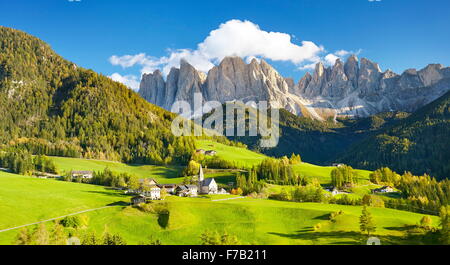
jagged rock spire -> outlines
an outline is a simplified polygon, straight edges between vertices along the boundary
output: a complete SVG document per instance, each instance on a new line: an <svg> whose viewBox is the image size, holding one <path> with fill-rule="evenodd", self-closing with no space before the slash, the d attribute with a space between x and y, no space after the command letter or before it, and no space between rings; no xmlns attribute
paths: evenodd
<svg viewBox="0 0 450 265"><path fill-rule="evenodd" d="M366 116L380 112L393 110L408 111L414 110L435 99L450 89L450 86L438 85L443 79L450 78L450 68L437 64L432 64L419 71L410 69L399 75L389 70L382 72L378 64L364 58L358 59L357 55L352 55L343 63L339 58L333 66L327 67L320 61L315 67L313 74L307 73L295 84L292 79L284 78L271 66L266 61L253 59L248 65L240 57L234 56L226 57L209 71L207 75L198 71L186 61L182 60L179 68L172 68L165 82L160 71L143 75L139 92L148 101L170 110L173 103L179 100L185 100L192 104L194 93L201 93L205 101L218 101L222 103L235 100L252 101L268 101L273 108L284 108L297 115L304 115L318 119L336 115L357 116Z"/></svg>

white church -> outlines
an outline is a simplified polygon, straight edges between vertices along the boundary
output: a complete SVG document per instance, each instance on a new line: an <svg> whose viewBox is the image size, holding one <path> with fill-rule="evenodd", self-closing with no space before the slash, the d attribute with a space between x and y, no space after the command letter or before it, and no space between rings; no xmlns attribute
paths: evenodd
<svg viewBox="0 0 450 265"><path fill-rule="evenodd" d="M214 178L209 178L205 179L204 176L202 166L200 165L198 180L198 193L201 194L217 194L219 193L218 188L218 186Z"/></svg>

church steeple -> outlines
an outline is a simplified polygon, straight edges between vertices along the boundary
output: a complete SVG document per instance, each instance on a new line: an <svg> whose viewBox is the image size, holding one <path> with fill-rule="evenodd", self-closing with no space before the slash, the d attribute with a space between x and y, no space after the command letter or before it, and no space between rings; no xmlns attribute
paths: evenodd
<svg viewBox="0 0 450 265"><path fill-rule="evenodd" d="M204 180L204 176L202 168L202 166L200 163L199 173L199 177L198 179L199 183L203 182Z"/></svg>

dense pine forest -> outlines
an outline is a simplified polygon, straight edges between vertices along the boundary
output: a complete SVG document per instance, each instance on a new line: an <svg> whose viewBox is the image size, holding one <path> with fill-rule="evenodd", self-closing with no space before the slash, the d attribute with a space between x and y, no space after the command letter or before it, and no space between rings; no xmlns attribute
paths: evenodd
<svg viewBox="0 0 450 265"><path fill-rule="evenodd" d="M341 157L346 155L348 149L371 136L376 135L385 129L390 127L396 124L411 114L404 112L390 112L380 113L369 117L357 119L342 118L320 121L305 117L297 116L283 109L279 109L279 119L280 137L278 145L272 148L261 148L259 144L260 137L228 137L232 140L235 140L246 144L250 149L258 151L270 156L280 157L294 153L299 153L304 160L315 164L326 165L330 165L341 160ZM366 165L357 165L363 168L370 168ZM352 160L349 164L355 165ZM376 166L370 169L376 169Z"/></svg>
<svg viewBox="0 0 450 265"><path fill-rule="evenodd" d="M450 178L450 142L449 138L450 134L450 91L444 95L444 96L429 104L393 126L387 127L375 135L367 138L352 147L349 151L344 154L341 160L356 167L374 169L387 165L398 172L411 171L415 174L422 174L426 173L439 179Z"/></svg>
<svg viewBox="0 0 450 265"><path fill-rule="evenodd" d="M195 147L192 139L185 137L174 137L170 131L170 123L175 115L148 103L137 94L123 85L93 71L84 69L60 57L43 41L17 30L0 27L0 113L0 142L2 149L15 148L24 149L34 154L40 154L116 160L130 162L161 164L183 163L187 161Z"/></svg>

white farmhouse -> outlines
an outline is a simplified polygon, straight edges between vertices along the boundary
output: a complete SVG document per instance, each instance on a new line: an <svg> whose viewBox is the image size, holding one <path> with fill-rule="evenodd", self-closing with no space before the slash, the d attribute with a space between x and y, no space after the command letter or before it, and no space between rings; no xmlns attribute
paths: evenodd
<svg viewBox="0 0 450 265"><path fill-rule="evenodd" d="M195 185L178 185L176 189L176 194L181 197L196 197L198 193L198 187Z"/></svg>
<svg viewBox="0 0 450 265"><path fill-rule="evenodd" d="M160 200L161 198L161 188L155 185L151 185L148 190L142 192L142 196L143 195L152 200Z"/></svg>
<svg viewBox="0 0 450 265"><path fill-rule="evenodd" d="M390 193L395 192L395 189L393 187L389 186L383 186L383 187L376 189L372 190L373 193Z"/></svg>
<svg viewBox="0 0 450 265"><path fill-rule="evenodd" d="M93 172L91 171L71 171L71 174L72 178L90 179L94 178L93 177Z"/></svg>

